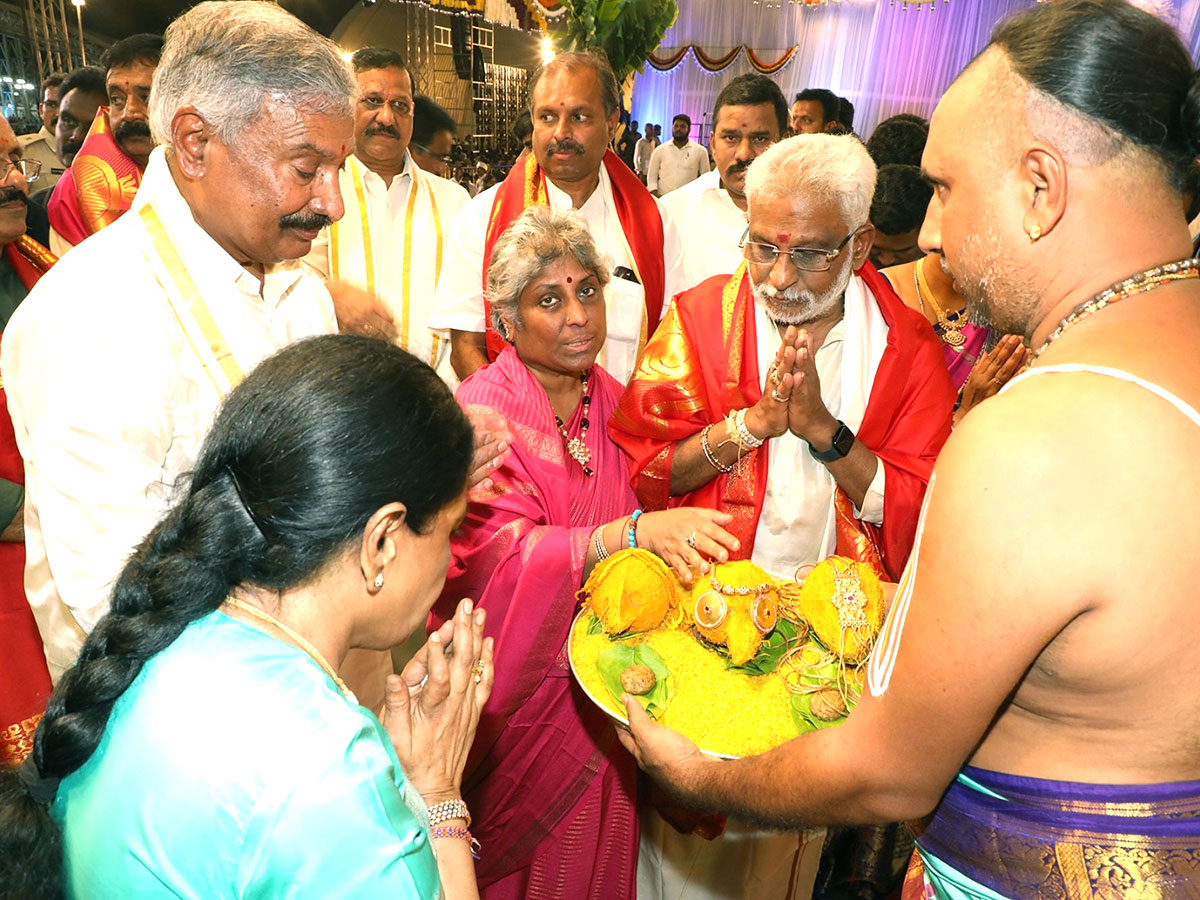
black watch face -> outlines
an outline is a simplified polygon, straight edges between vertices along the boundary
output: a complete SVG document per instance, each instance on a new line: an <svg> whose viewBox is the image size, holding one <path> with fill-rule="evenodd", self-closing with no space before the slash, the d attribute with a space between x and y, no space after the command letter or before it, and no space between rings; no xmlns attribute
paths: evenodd
<svg viewBox="0 0 1200 900"><path fill-rule="evenodd" d="M842 457L847 456L853 445L855 438L855 434L847 427L843 423L835 434L832 444Z"/></svg>

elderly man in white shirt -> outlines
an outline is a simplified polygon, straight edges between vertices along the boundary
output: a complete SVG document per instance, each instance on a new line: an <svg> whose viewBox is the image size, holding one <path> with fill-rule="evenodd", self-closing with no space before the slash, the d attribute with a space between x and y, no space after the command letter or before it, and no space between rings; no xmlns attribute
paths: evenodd
<svg viewBox="0 0 1200 900"><path fill-rule="evenodd" d="M747 169L755 158L782 138L787 128L788 110L784 96L774 81L760 74L750 73L735 78L722 89L715 102L710 147L715 165L713 170L662 198L661 204L675 223L683 246L682 289L688 289L713 276L730 276L743 262L740 241L748 228L745 186Z"/></svg>
<svg viewBox="0 0 1200 900"><path fill-rule="evenodd" d="M307 253L320 228L343 214L337 173L351 145L353 76L333 44L275 5L254 2L202 3L171 24L152 93L151 122L157 142L132 211L78 247L39 282L9 323L5 336L2 372L20 451L26 462L27 589L55 680L74 661L85 635L107 610L109 587L130 553L164 512L181 479L190 469L223 395L262 358L297 338L337 330L331 300L320 281L293 261Z"/></svg>
<svg viewBox="0 0 1200 900"><path fill-rule="evenodd" d="M596 361L622 383L631 376L640 347L657 326L677 286L681 251L675 230L652 197L609 147L617 124L619 103L616 79L606 61L590 53L562 53L537 72L529 88L534 127L533 153L500 184L479 194L465 206L453 230L442 271L432 327L452 330L452 366L462 380L495 357L503 346L497 333L489 327L483 285L491 246L502 231L526 206L538 204L557 209L576 209L589 228L601 252L613 262L613 277L605 288L607 339Z"/></svg>
<svg viewBox="0 0 1200 900"><path fill-rule="evenodd" d="M661 197L693 181L708 171L710 167L708 153L704 148L689 139L691 120L686 114L677 114L672 121L672 141L661 145L651 153L646 183L649 190L657 197Z"/></svg>
<svg viewBox="0 0 1200 900"><path fill-rule="evenodd" d="M338 176L346 215L321 233L305 261L327 278L373 294L382 301L393 323L397 344L431 365L451 384L457 382L449 363L449 334L428 327L447 239L457 215L470 198L461 186L417 167L409 151L414 125L413 82L401 56L388 48L370 47L357 50L351 61L360 88L355 109L355 149Z"/></svg>

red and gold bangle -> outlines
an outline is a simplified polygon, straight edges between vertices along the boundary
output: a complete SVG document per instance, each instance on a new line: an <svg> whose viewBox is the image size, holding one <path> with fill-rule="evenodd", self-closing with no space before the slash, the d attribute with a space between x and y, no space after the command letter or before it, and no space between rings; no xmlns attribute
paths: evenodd
<svg viewBox="0 0 1200 900"><path fill-rule="evenodd" d="M468 828L460 826L436 826L431 829L431 834L434 839L445 838L464 840L468 843L472 857L476 860L480 858L481 847L479 843L471 834Z"/></svg>

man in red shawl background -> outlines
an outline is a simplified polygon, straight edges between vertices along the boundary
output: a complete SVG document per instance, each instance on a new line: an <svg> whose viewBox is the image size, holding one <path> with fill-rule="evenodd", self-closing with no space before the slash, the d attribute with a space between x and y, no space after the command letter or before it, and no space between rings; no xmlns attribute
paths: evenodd
<svg viewBox="0 0 1200 900"><path fill-rule="evenodd" d="M113 44L102 56L108 105L100 108L83 145L58 183L48 203L51 248L59 255L114 221L130 208L139 186L154 144L149 127L149 98L152 79L161 54L162 36L155 34L136 34Z"/></svg>
<svg viewBox="0 0 1200 900"><path fill-rule="evenodd" d="M513 166L503 183L476 196L459 212L447 245L431 327L451 331L451 363L460 380L496 358L506 345L490 323L490 313L483 291L492 250L499 235L529 206L542 205L557 209L574 208L587 225L599 251L612 261L612 276L604 291L608 336L596 362L624 385L632 373L640 350L659 323L668 300L680 287L682 253L676 231L654 198L609 146L618 124L620 98L616 77L604 57L592 52L560 53L535 73L528 87L533 125L533 152Z"/></svg>
<svg viewBox="0 0 1200 900"><path fill-rule="evenodd" d="M781 142L756 159L747 176L749 227L743 246L744 265L730 278L717 276L680 295L648 345L609 428L632 460L633 486L646 509L685 504L714 507L735 516L727 528L741 539L741 555L784 579L835 553L864 561L889 582L898 579L912 547L920 507L935 458L950 432L954 393L929 324L907 307L867 261L874 233L868 221L876 169L862 144L852 136L802 135ZM751 858L758 886L745 897L804 897L810 894L821 846L820 834L754 835L733 828L738 840L709 843L661 829L663 856L695 882L705 880L713 897L745 876ZM640 892L651 898L682 888L667 884Z"/></svg>
<svg viewBox="0 0 1200 900"><path fill-rule="evenodd" d="M39 633L24 591L24 474L2 385L0 385L0 633L3 637L3 648L0 652L0 766L19 764L32 749L33 735L51 691L51 683ZM0 332L6 327L9 317L41 275L55 262L55 256L25 234L28 187L27 172L36 179L7 120L0 117Z"/></svg>

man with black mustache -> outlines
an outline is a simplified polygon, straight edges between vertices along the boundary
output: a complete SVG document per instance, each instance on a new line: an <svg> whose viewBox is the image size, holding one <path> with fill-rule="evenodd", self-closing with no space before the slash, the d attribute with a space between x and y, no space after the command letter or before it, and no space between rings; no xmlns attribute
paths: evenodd
<svg viewBox="0 0 1200 900"><path fill-rule="evenodd" d="M162 36L154 34L136 34L115 43L102 56L107 104L91 124L87 138L72 162L70 175L62 177L62 188L57 186L48 204L50 223L50 246L59 255L114 221L130 208L154 145L148 122L149 99L152 80L162 50Z"/></svg>
<svg viewBox="0 0 1200 900"><path fill-rule="evenodd" d="M488 321L489 302L482 292L493 246L500 234L529 205L546 205L553 209L574 209L586 222L599 250L613 261L613 277L605 287L608 332L597 362L624 384L632 373L640 342L656 328L676 287L681 254L675 229L649 192L609 147L618 123L620 103L616 78L606 59L593 52L560 53L536 72L528 87L533 127L533 154L511 169L504 182L477 195L464 208L451 233L440 282L434 327L452 329L452 365L461 379L496 357L506 344Z"/></svg>
<svg viewBox="0 0 1200 900"><path fill-rule="evenodd" d="M144 169L154 145L149 125L149 100L152 81L162 51L162 36L155 34L137 34L116 43L106 51L101 61L106 67L106 85L108 97L109 123L119 147Z"/></svg>
<svg viewBox="0 0 1200 900"><path fill-rule="evenodd" d="M106 101L106 91L104 70L96 66L84 66L69 72L60 87L60 99L59 112L55 128L55 138L58 156L66 167L70 167L80 150L99 109ZM47 190L39 185L39 192Z"/></svg>
<svg viewBox="0 0 1200 900"><path fill-rule="evenodd" d="M30 612L23 587L24 551L24 477L22 461L15 448L3 390L0 386L0 621L4 621L2 642L5 661L0 670L0 732L6 736L0 744L0 765L13 765L23 758L22 747L28 747L50 691L50 681L36 624ZM26 198L30 182L37 179L42 162L23 157L23 150L6 119L0 117L0 332L6 329L10 316L44 272L55 262L52 254L25 234Z"/></svg>
<svg viewBox="0 0 1200 900"><path fill-rule="evenodd" d="M41 167L40 161L24 157L23 150L7 119L0 117L0 332L4 331L10 317L39 276L55 261L49 251L26 235L29 184L38 179ZM0 519L3 518L3 489L0 485Z"/></svg>
<svg viewBox="0 0 1200 900"><path fill-rule="evenodd" d="M128 213L71 250L23 301L4 334L2 372L18 444L26 462L26 589L55 679L74 659L85 635L106 611L109 584L124 560L164 512L176 484L189 471L223 395L261 359L296 339L337 330L331 298L320 281L298 263L323 225L343 214L336 174L351 146L353 75L333 44L275 5L256 2L202 3L170 24L148 114L158 146L151 152L135 202Z"/></svg>
<svg viewBox="0 0 1200 900"><path fill-rule="evenodd" d="M26 219L27 234L46 247L50 247L50 226L47 207L55 187L78 153L99 109L105 101L104 71L97 66L84 66L69 72L60 85L57 118L54 128L55 158L60 160L58 176L49 184L43 184L47 167L44 161L37 184L38 190L29 195L29 209Z"/></svg>
<svg viewBox="0 0 1200 900"><path fill-rule="evenodd" d="M38 110L43 126L37 132L18 137L25 158L32 158L41 163L41 170L38 182L41 187L52 187L60 177L65 167L58 154L55 136L61 93L60 89L65 77L64 73L54 73L41 80L42 99L38 102Z"/></svg>
<svg viewBox="0 0 1200 900"><path fill-rule="evenodd" d="M751 73L734 78L720 91L715 102L710 147L714 162L713 169L662 198L661 205L671 216L681 236L683 249L683 274L681 287L690 288L715 275L730 275L742 264L739 242L747 226L745 187L746 171L756 157L782 138L787 128L788 114L787 103L779 87L767 76Z"/></svg>
<svg viewBox="0 0 1200 900"><path fill-rule="evenodd" d="M449 333L430 330L429 325L447 233L469 196L463 187L416 166L409 149L414 127L414 94L412 77L399 54L387 48L369 47L358 50L351 59L359 88L355 108L355 147L338 177L346 214L343 219L322 230L305 261L328 279L328 286L338 302L343 325L351 314L371 331L396 342L434 367L447 381L456 382L449 361Z"/></svg>

